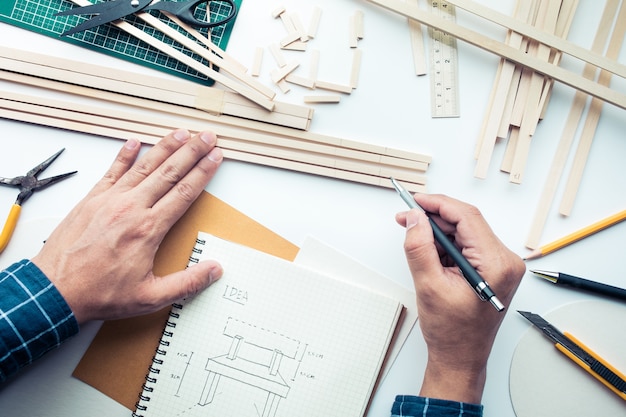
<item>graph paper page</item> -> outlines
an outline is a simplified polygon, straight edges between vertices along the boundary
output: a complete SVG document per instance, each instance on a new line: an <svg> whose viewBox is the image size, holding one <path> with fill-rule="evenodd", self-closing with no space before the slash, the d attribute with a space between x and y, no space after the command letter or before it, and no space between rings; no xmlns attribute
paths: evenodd
<svg viewBox="0 0 626 417"><path fill-rule="evenodd" d="M215 259L225 268L223 277L202 293L181 303L181 308L173 307L171 322L166 328L143 394L144 400L139 403L136 415L151 416L249 416L302 417L329 416L358 417L364 414L402 308L400 303L387 297L323 275L315 271L215 237L201 232L192 256L198 260Z"/></svg>

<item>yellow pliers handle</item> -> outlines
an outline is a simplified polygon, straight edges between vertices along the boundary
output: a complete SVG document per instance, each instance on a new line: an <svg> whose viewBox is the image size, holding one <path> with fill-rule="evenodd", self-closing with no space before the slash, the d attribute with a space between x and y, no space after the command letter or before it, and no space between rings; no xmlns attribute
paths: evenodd
<svg viewBox="0 0 626 417"><path fill-rule="evenodd" d="M0 235L0 253L2 253L6 247L8 243L11 238L17 224L17 222L21 212L21 206L18 204L13 204L10 211L7 219Z"/></svg>

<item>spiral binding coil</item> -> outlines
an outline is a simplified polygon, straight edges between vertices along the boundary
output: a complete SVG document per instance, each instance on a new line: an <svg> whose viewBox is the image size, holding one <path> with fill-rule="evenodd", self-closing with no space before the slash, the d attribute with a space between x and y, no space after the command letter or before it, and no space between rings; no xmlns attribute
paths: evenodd
<svg viewBox="0 0 626 417"><path fill-rule="evenodd" d="M147 405L143 404L150 401L151 397L146 393L151 393L155 390L152 385L156 384L160 370L157 366L163 365L163 358L167 353L167 348L171 343L165 339L173 337L173 329L177 328L175 320L180 317L180 312L183 308L183 304L174 303L170 312L163 331L162 336L157 347L148 373L145 378L145 382L142 386L142 392L139 397L139 399L135 405L136 409L132 414L133 417L144 417L144 415L139 413L147 410ZM204 245L207 241L200 239L196 239L196 244L192 250L192 254L189 259L189 264L198 264L199 258L194 257L193 254L202 254L202 250L198 247Z"/></svg>
<svg viewBox="0 0 626 417"><path fill-rule="evenodd" d="M145 382L142 386L142 391L136 404L135 405L136 409L132 414L133 417L145 417L142 413L146 411L148 406L145 404L151 400L151 396L146 394L154 393L154 389L153 385L157 383L158 377L160 370L158 366L163 364L163 358L167 353L167 347L171 344L167 338L173 337L173 331L167 329L175 329L177 324L173 321L180 317L179 311L183 309L183 305L174 302L171 310L160 340L155 352L149 371L145 378Z"/></svg>

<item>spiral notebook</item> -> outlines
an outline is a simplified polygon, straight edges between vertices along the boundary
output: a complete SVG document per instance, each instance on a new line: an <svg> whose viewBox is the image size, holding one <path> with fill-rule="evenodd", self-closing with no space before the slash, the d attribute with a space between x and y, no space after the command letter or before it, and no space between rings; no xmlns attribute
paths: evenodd
<svg viewBox="0 0 626 417"><path fill-rule="evenodd" d="M308 417L325 416L360 417L364 415L403 309L401 303L386 296L322 274L312 269L200 232L190 260L190 264L207 259L218 259L225 271L223 277L199 295L182 301L173 306L134 415L148 417L168 416Z"/></svg>

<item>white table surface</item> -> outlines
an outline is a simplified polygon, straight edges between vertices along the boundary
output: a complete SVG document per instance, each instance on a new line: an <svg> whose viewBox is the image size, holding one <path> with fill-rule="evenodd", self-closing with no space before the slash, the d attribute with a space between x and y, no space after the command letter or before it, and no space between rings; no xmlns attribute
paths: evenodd
<svg viewBox="0 0 626 417"><path fill-rule="evenodd" d="M498 142L487 179L474 179L474 147L499 58L466 44L459 42L461 118L437 119L430 118L429 79L414 76L406 19L361 0L319 0L315 2L244 0L227 52L243 63L251 66L255 48L279 41L285 33L281 23L269 14L280 3L306 20L315 5L323 9L318 35L308 47L321 50L320 78L347 84L351 57L347 42L349 17L358 9L365 15L365 38L359 42L363 58L358 88L339 104L317 105L310 131L429 154L434 158L428 173L429 192L447 194L477 205L503 242L522 256L529 252L523 245L575 91L557 82L546 117L540 124L532 143L525 179L522 185L513 185L498 169L505 144ZM309 234L409 288L412 284L402 249L404 231L394 221L395 213L406 209L402 200L391 190L227 160L206 190L298 245ZM35 195L25 204L14 241L27 240L34 227L61 219L102 175L123 143L119 141L1 119L0 176L17 176L64 146L66 150L45 176L77 169L79 174ZM5 416L80 416L89 415L128 416L130 411L70 375L100 326L92 322L76 337L26 370L0 390L0 409ZM622 110L606 105L603 112L573 212L568 218L560 216L554 203L541 240L546 243L626 208L624 172L626 118ZM573 301L595 298L589 295L557 288L527 274L500 330L489 365L484 401L487 416L514 417L508 389L509 368L514 348L530 325L515 313L518 308L543 313ZM620 224L527 265L531 268L558 270L626 287L621 265L626 241L626 224ZM417 394L427 354L418 328L414 329L393 368L375 396L368 416L387 416L395 394ZM0 44L141 72L155 72L50 38L1 24ZM569 39L588 48L602 9L597 2L580 2ZM485 25L476 18L458 10L457 21L473 27L485 26L485 31L503 39L504 29ZM14 188L0 188L0 216L4 219L16 195ZM302 104L304 89L294 88L285 96L276 88L280 100ZM481 0L486 5L511 15L514 1ZM0 265L6 265L16 256L31 256L16 249L0 256ZM268 84L273 61L266 50L262 78ZM581 63L567 58L562 65L580 70ZM617 89L625 92L623 80ZM626 62L623 52L619 62Z"/></svg>

